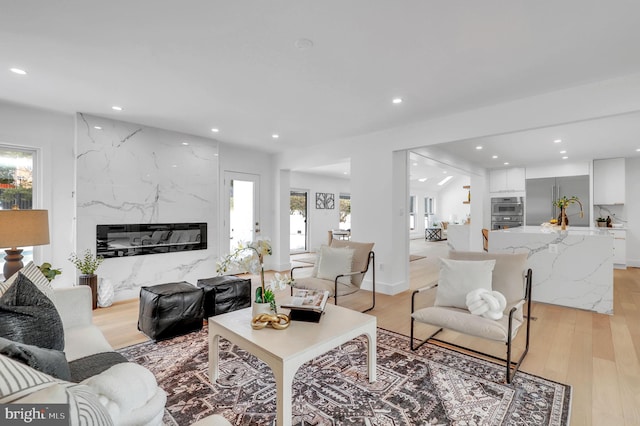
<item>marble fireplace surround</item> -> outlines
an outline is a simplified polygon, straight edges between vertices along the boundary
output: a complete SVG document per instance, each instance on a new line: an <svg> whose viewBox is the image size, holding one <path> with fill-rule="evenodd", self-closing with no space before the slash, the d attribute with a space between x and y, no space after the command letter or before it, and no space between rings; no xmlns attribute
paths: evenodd
<svg viewBox="0 0 640 426"><path fill-rule="evenodd" d="M96 230L98 224L206 223L207 227L206 239L209 243L206 249L156 254L152 256L127 256L105 259L97 271L100 278L109 280L114 285L116 301L138 297L141 286L180 281L196 282L200 278L215 276L215 262L218 256L216 244L210 244L218 236L218 195L219 179L218 142L214 140L86 114L78 113L76 117L76 214L75 249L80 253L87 249L96 251Z"/></svg>

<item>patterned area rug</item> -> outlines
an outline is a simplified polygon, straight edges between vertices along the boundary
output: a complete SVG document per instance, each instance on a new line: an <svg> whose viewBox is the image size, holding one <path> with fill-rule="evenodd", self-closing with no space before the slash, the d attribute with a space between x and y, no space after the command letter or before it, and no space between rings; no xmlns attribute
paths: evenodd
<svg viewBox="0 0 640 426"><path fill-rule="evenodd" d="M568 425L571 395L571 387L522 372L517 373L511 385L502 384L505 374L502 366L433 345L425 345L413 353L408 347L409 338L383 329L378 329L377 368L377 381L371 385L367 379L365 339L355 339L302 366L296 374L293 392L293 425L408 425ZM215 413L223 415L234 425L271 425L275 418L275 383L270 367L251 355L221 338L219 383L211 384L208 379L208 349L206 327L202 331L156 343L148 342L125 348L120 351L126 357L149 368L156 376L160 385L168 394L166 423L172 425L187 425L200 418Z"/></svg>

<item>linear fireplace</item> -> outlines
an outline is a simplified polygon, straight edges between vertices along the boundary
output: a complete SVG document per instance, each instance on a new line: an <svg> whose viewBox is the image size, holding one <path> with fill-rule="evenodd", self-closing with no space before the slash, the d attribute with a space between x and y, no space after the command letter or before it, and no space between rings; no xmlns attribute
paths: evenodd
<svg viewBox="0 0 640 426"><path fill-rule="evenodd" d="M106 258L154 254L198 250L203 250L207 248L207 223L176 223L172 224L125 224L97 225L96 253Z"/></svg>

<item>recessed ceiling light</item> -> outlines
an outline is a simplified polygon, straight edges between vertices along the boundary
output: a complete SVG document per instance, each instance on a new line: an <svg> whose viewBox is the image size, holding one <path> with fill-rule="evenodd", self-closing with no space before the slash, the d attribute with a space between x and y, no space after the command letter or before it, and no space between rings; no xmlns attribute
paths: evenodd
<svg viewBox="0 0 640 426"><path fill-rule="evenodd" d="M307 50L313 47L314 44L312 40L304 38L300 38L294 42L294 46L299 49L302 50Z"/></svg>
<svg viewBox="0 0 640 426"><path fill-rule="evenodd" d="M346 171L342 173L345 175L347 175L350 174Z"/></svg>
<svg viewBox="0 0 640 426"><path fill-rule="evenodd" d="M569 158L568 156L563 156L562 159L565 160Z"/></svg>
<svg viewBox="0 0 640 426"><path fill-rule="evenodd" d="M481 146L476 146L475 149L477 150L481 150L484 148Z"/></svg>
<svg viewBox="0 0 640 426"><path fill-rule="evenodd" d="M493 159L497 159L499 157L497 155L493 155L492 157Z"/></svg>
<svg viewBox="0 0 640 426"><path fill-rule="evenodd" d="M453 178L453 176L449 175L451 176L448 176L441 180L438 184L440 186L444 185L447 182Z"/></svg>
<svg viewBox="0 0 640 426"><path fill-rule="evenodd" d="M560 143L563 141L561 139L557 139L552 142L556 143Z"/></svg>
<svg viewBox="0 0 640 426"><path fill-rule="evenodd" d="M98 130L102 130L102 127L100 126L94 126L94 129Z"/></svg>
<svg viewBox="0 0 640 426"><path fill-rule="evenodd" d="M116 111L122 111L123 109L122 107L118 106L112 106L111 108Z"/></svg>
<svg viewBox="0 0 640 426"><path fill-rule="evenodd" d="M18 68L10 68L10 71L16 74L22 75L26 75L27 73L26 71Z"/></svg>
<svg viewBox="0 0 640 426"><path fill-rule="evenodd" d="M447 171L443 171L443 174L447 174L448 172Z"/></svg>
<svg viewBox="0 0 640 426"><path fill-rule="evenodd" d="M418 166L418 164L419 163L416 162L412 163L412 166Z"/></svg>
<svg viewBox="0 0 640 426"><path fill-rule="evenodd" d="M212 128L211 131L215 133L219 132L219 129L217 128Z"/></svg>
<svg viewBox="0 0 640 426"><path fill-rule="evenodd" d="M173 168L177 168L178 166L175 164L174 163L171 167Z"/></svg>
<svg viewBox="0 0 640 426"><path fill-rule="evenodd" d="M506 165L509 165L509 162L505 162L502 164Z"/></svg>
<svg viewBox="0 0 640 426"><path fill-rule="evenodd" d="M639 148L637 149L635 150L639 152L640 152L640 148Z"/></svg>
<svg viewBox="0 0 640 426"><path fill-rule="evenodd" d="M182 142L181 144L184 146L188 146L190 144L187 142Z"/></svg>
<svg viewBox="0 0 640 426"><path fill-rule="evenodd" d="M399 104L403 102L403 99L398 97L399 98L394 98L392 101L393 104Z"/></svg>
<svg viewBox="0 0 640 426"><path fill-rule="evenodd" d="M560 151L561 154L564 154L568 151L565 150Z"/></svg>
<svg viewBox="0 0 640 426"><path fill-rule="evenodd" d="M426 182L427 180L427 178L421 178L417 180L420 182Z"/></svg>
<svg viewBox="0 0 640 426"><path fill-rule="evenodd" d="M272 138L277 139L279 138L279 134L272 134Z"/></svg>

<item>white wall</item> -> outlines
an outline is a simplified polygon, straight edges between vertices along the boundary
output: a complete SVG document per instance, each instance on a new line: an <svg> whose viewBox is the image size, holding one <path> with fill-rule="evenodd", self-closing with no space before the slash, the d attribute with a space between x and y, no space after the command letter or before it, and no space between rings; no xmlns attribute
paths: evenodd
<svg viewBox="0 0 640 426"><path fill-rule="evenodd" d="M468 189L464 189L463 186L470 185L470 178L467 176L456 176L439 192L437 216L440 221L447 221L451 223L464 223L471 212L470 208L471 204L462 204L468 197ZM472 190L472 198L474 192Z"/></svg>
<svg viewBox="0 0 640 426"><path fill-rule="evenodd" d="M74 141L74 120L73 115L62 114L15 104L0 102L0 144L12 145L37 150L37 163L34 171L37 187L37 203L33 207L49 210L50 244L34 248L34 260L37 265L47 261L57 268L62 268L63 274L53 281L54 286L71 286L75 281L74 266L67 260L74 247L73 225L74 211L74 181L73 177L74 163L73 147Z"/></svg>
<svg viewBox="0 0 640 426"><path fill-rule="evenodd" d="M316 251L322 244L326 244L328 240L328 231L339 228L339 194L350 194L351 191L349 179L334 178L312 174L292 171L290 175L290 188L297 190L304 190L308 192L308 216L307 220L308 238L308 247L309 251ZM317 209L315 203L315 198L317 192L324 193L330 193L334 194L335 204L335 209Z"/></svg>

